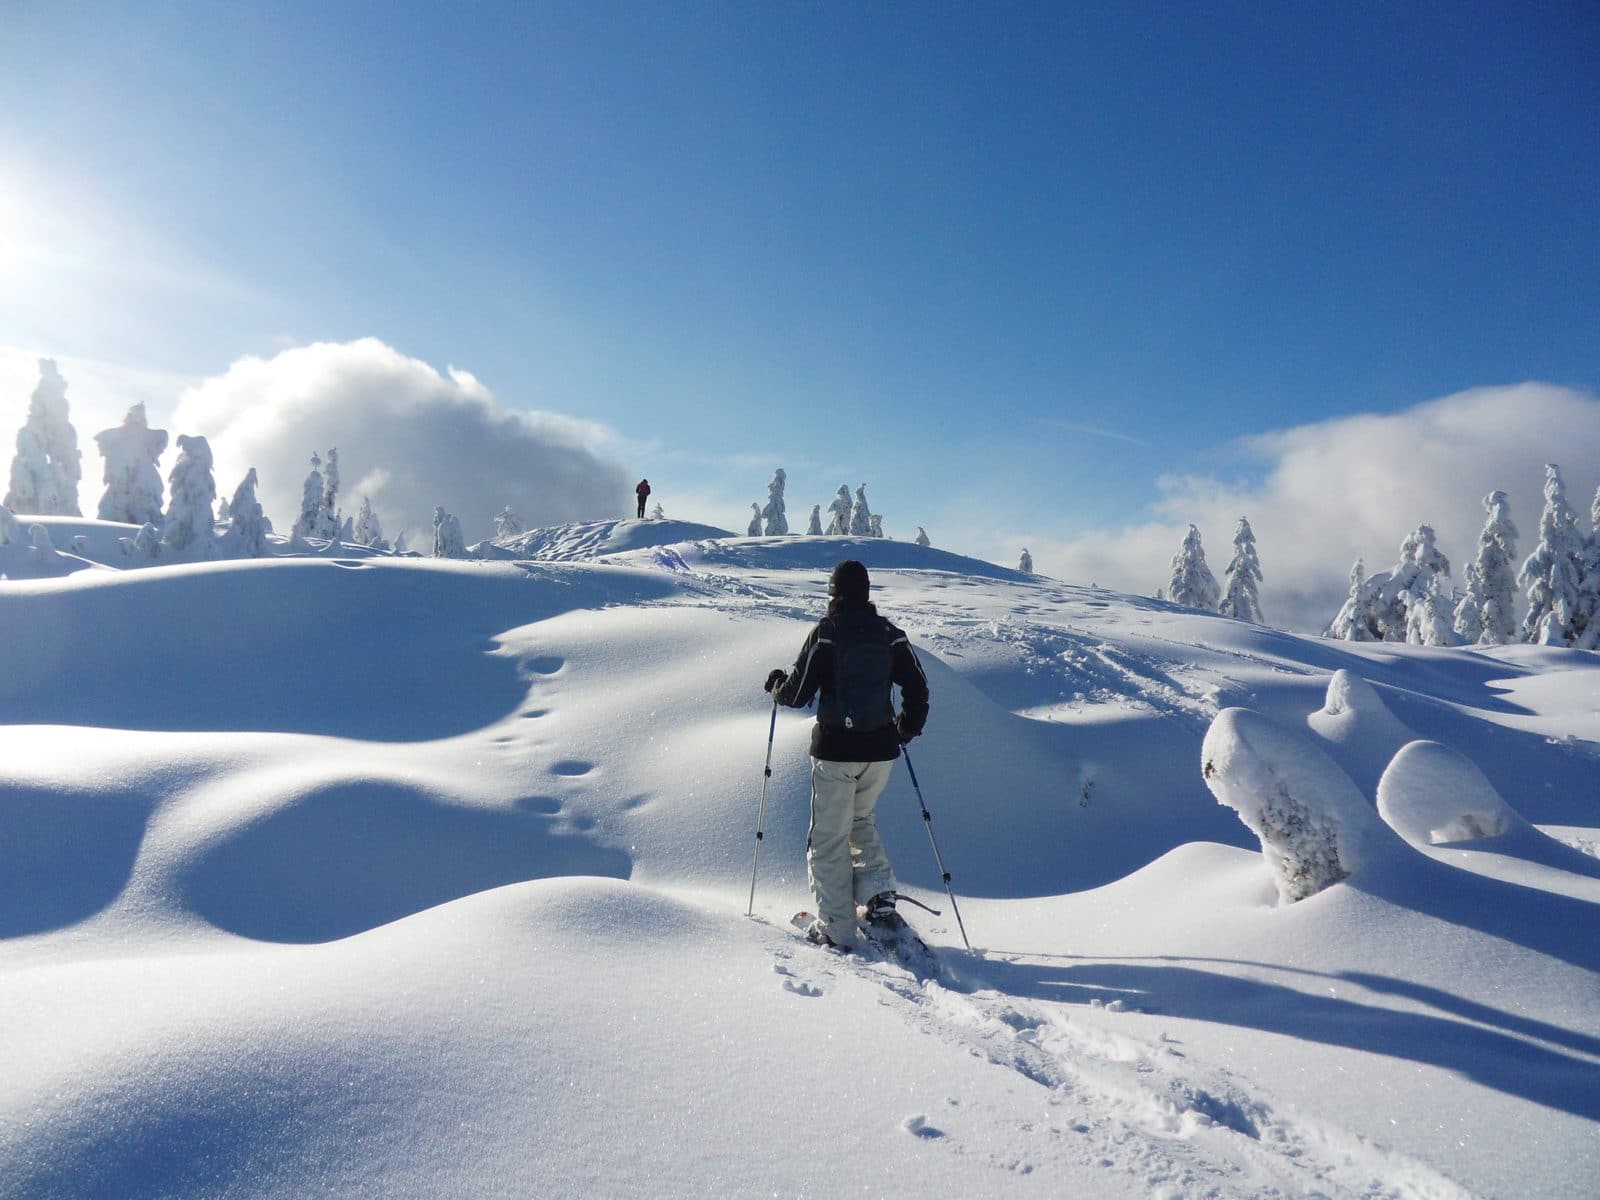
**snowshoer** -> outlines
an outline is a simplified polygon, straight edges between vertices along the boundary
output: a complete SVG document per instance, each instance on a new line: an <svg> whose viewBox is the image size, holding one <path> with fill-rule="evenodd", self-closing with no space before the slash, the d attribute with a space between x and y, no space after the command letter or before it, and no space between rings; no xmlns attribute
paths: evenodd
<svg viewBox="0 0 1600 1200"><path fill-rule="evenodd" d="M644 519L647 499L651 493L651 488L647 478L643 478L636 486L637 508L637 519Z"/></svg>
<svg viewBox="0 0 1600 1200"><path fill-rule="evenodd" d="M850 950L858 945L857 904L864 905L868 922L897 922L893 871L875 824L875 805L903 745L923 732L929 709L929 685L906 634L882 616L869 601L870 579L864 564L847 559L836 566L830 578L828 612L806 638L792 671L772 670L764 685L779 704L799 708L820 695L811 741L812 801L807 853L808 875L819 918L806 935L813 941ZM892 685L900 687L902 712L895 716L892 699Z"/></svg>

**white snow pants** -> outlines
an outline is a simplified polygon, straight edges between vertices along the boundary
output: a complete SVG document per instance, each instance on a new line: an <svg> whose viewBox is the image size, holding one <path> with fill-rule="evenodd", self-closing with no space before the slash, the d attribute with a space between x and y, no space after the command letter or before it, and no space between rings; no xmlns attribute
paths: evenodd
<svg viewBox="0 0 1600 1200"><path fill-rule="evenodd" d="M880 892L894 890L894 877L875 824L875 805L891 774L893 762L834 762L812 758L812 805L807 857L809 881L824 930L838 945L857 945L856 908Z"/></svg>

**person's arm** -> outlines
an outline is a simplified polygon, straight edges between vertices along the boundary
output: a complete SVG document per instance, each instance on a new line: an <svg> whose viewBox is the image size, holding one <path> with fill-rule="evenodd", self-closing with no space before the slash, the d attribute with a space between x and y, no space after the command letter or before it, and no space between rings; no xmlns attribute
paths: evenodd
<svg viewBox="0 0 1600 1200"><path fill-rule="evenodd" d="M896 629L896 638L892 645L891 677L901 692L901 712L895 723L902 741L909 741L923 732L929 710L929 686L921 665L905 634Z"/></svg>
<svg viewBox="0 0 1600 1200"><path fill-rule="evenodd" d="M777 702L787 707L802 708L810 704L821 685L826 656L831 652L832 642L820 623L808 636L796 660L793 670L780 680L773 692Z"/></svg>

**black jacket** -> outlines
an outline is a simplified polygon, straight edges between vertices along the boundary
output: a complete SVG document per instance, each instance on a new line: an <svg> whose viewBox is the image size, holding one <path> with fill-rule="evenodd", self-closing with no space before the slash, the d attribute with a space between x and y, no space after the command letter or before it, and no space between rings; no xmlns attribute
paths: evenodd
<svg viewBox="0 0 1600 1200"><path fill-rule="evenodd" d="M838 762L869 762L893 760L899 756L901 743L921 733L929 711L929 690L926 678L905 633L877 614L875 607L869 603L844 610L866 613L884 624L891 637L891 681L901 689L901 713L897 719L876 730L851 730L815 723L811 741L811 756L822 760ZM828 631L830 620L826 617L808 636L796 660L795 667L774 693L778 702L789 707L804 708L820 693L831 697L834 684L834 663Z"/></svg>

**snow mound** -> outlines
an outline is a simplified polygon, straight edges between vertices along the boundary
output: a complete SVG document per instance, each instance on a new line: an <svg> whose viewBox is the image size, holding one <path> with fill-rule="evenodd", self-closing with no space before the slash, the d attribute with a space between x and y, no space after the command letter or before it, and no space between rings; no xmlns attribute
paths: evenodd
<svg viewBox="0 0 1600 1200"><path fill-rule="evenodd" d="M1500 836L1525 823L1506 803L1475 764L1460 753L1437 742L1417 740L1403 747L1382 775L1377 791L1377 809L1385 822L1413 844L1438 844Z"/></svg>
<svg viewBox="0 0 1600 1200"><path fill-rule="evenodd" d="M734 538L733 532L715 527L677 520L646 520L626 519L538 528L512 538L478 543L469 549L477 557L548 561L581 561L642 549L708 539Z"/></svg>
<svg viewBox="0 0 1600 1200"><path fill-rule="evenodd" d="M1233 809L1261 841L1263 854L1272 868L1282 903L1302 900L1350 877L1381 853L1384 828L1345 771L1312 741L1279 727L1257 712L1231 707L1220 712L1210 726L1202 745L1202 775L1218 802Z"/></svg>
<svg viewBox="0 0 1600 1200"><path fill-rule="evenodd" d="M925 570L949 572L980 579L998 580L1039 585L1041 579L1016 570L931 547L884 538L836 536L732 538L699 545L683 554L691 566L829 571L845 558L860 561L871 570Z"/></svg>
<svg viewBox="0 0 1600 1200"><path fill-rule="evenodd" d="M59 552L55 547L47 525L38 521L29 521L26 529L5 506L0 506L0 579L19 580L60 578L97 565L77 555Z"/></svg>
<svg viewBox="0 0 1600 1200"><path fill-rule="evenodd" d="M1324 708L1307 716L1307 725L1327 744L1325 748L1353 779L1364 795L1371 796L1385 768L1400 748L1418 736L1393 714L1373 684L1345 667L1335 671L1329 682Z"/></svg>

